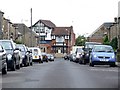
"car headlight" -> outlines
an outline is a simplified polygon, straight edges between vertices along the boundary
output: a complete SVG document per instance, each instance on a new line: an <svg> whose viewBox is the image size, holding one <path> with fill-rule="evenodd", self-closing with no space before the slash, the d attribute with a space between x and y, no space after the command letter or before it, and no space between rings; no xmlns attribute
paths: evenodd
<svg viewBox="0 0 120 90"><path fill-rule="evenodd" d="M11 60L12 59L12 55L10 54L8 54L7 57L8 60Z"/></svg>
<svg viewBox="0 0 120 90"><path fill-rule="evenodd" d="M87 56L89 56L88 52L86 55Z"/></svg>
<svg viewBox="0 0 120 90"><path fill-rule="evenodd" d="M115 58L114 54L112 57L113 58Z"/></svg>
<svg viewBox="0 0 120 90"><path fill-rule="evenodd" d="M98 56L94 55L92 56L95 58Z"/></svg>
<svg viewBox="0 0 120 90"><path fill-rule="evenodd" d="M24 56L26 55L22 55L22 58L26 57Z"/></svg>

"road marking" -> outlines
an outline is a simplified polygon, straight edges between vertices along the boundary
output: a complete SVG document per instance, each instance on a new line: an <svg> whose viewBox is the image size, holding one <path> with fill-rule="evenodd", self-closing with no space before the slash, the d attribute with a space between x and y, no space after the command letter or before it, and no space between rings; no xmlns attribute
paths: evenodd
<svg viewBox="0 0 120 90"><path fill-rule="evenodd" d="M103 71L114 72L118 72L118 69L116 68L90 68L91 71Z"/></svg>

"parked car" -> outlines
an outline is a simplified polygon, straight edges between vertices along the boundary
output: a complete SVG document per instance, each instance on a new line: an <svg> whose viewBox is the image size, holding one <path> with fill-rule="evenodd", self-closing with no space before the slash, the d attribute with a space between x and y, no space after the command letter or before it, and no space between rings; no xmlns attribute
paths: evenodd
<svg viewBox="0 0 120 90"><path fill-rule="evenodd" d="M0 44L0 70L2 73L3 74L7 74L7 56L6 52Z"/></svg>
<svg viewBox="0 0 120 90"><path fill-rule="evenodd" d="M65 59L63 60L69 60L69 55L67 54L65 54L63 58Z"/></svg>
<svg viewBox="0 0 120 90"><path fill-rule="evenodd" d="M29 49L32 53L32 60L35 61L40 62L38 63L43 63L43 61L41 60L43 60L41 51L39 47L29 47Z"/></svg>
<svg viewBox="0 0 120 90"><path fill-rule="evenodd" d="M51 54L47 54L48 60L50 61L54 61L54 56Z"/></svg>
<svg viewBox="0 0 120 90"><path fill-rule="evenodd" d="M75 62L76 58L76 54L74 53L73 53L69 55L69 60Z"/></svg>
<svg viewBox="0 0 120 90"><path fill-rule="evenodd" d="M76 49L76 58L75 62L76 62L79 63L77 62L81 63L82 61L83 53L84 55L83 47L82 46Z"/></svg>
<svg viewBox="0 0 120 90"><path fill-rule="evenodd" d="M30 51L28 51L27 47L23 44L17 44L16 46L21 50L22 58L22 63L25 67L26 66L32 65L32 62L30 62Z"/></svg>
<svg viewBox="0 0 120 90"><path fill-rule="evenodd" d="M20 67L24 66L23 65L23 64L22 60L23 62L22 57L21 49L19 49L19 48L16 43L16 46L18 49L20 60Z"/></svg>
<svg viewBox="0 0 120 90"><path fill-rule="evenodd" d="M94 46L90 54L90 61L89 65L91 66L98 65L104 65L117 66L115 65L116 59L116 57L114 51L112 47L108 45L94 45Z"/></svg>
<svg viewBox="0 0 120 90"><path fill-rule="evenodd" d="M43 52L42 51L43 62L48 62L48 60L47 53Z"/></svg>
<svg viewBox="0 0 120 90"><path fill-rule="evenodd" d="M29 55L29 65L33 66L31 65L33 65L32 54L32 50L31 52L27 46L26 47L27 51Z"/></svg>
<svg viewBox="0 0 120 90"><path fill-rule="evenodd" d="M84 61L82 61L84 64L89 63L89 59L90 53L94 45L101 45L101 43L95 42L85 42L85 44L83 48L84 51L82 60Z"/></svg>
<svg viewBox="0 0 120 90"><path fill-rule="evenodd" d="M18 50L20 49L16 48L15 43L11 40L0 40L0 43L6 51L7 55L7 69L10 69L14 71L17 69L20 69L20 59Z"/></svg>

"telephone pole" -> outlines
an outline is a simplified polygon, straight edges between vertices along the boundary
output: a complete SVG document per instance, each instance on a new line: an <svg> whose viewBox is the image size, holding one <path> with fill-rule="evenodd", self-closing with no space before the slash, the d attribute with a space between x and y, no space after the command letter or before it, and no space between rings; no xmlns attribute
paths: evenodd
<svg viewBox="0 0 120 90"><path fill-rule="evenodd" d="M31 45L30 44L31 48L33 46L32 43L32 8L30 9L31 15L31 41L30 39Z"/></svg>

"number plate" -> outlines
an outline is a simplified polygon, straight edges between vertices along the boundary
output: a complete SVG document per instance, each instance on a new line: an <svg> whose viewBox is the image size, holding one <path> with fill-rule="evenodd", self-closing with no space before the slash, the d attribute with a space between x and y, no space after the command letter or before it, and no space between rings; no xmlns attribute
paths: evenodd
<svg viewBox="0 0 120 90"><path fill-rule="evenodd" d="M99 61L109 61L106 59L102 59Z"/></svg>
<svg viewBox="0 0 120 90"><path fill-rule="evenodd" d="M34 57L37 58L37 56Z"/></svg>

